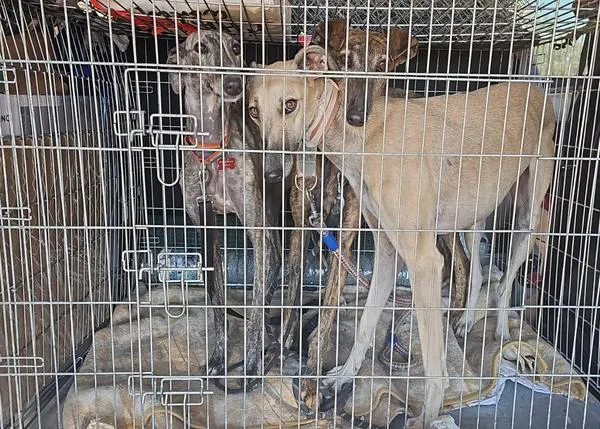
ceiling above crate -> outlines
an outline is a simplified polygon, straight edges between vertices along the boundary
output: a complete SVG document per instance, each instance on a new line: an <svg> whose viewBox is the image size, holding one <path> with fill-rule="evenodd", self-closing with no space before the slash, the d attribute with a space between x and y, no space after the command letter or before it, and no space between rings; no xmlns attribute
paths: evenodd
<svg viewBox="0 0 600 429"><path fill-rule="evenodd" d="M558 43L573 36L574 31L593 28L598 12L599 0L328 0L325 7L322 0L203 0L199 1L177 0L45 0L46 7L63 16L66 9L68 18L103 27L108 31L108 16L111 15L111 28L113 32L131 35L131 23L135 24L137 34L173 35L176 27L186 32L196 28L217 29L243 36L244 40L273 42L296 41L299 35L313 33L315 25L324 20L335 18L347 18L351 25L364 28L368 25L375 30L394 25L411 30L423 46L430 45L435 48L445 48L451 43L454 48L506 49L512 45L516 48L553 42ZM39 4L39 0L22 0L31 4Z"/></svg>

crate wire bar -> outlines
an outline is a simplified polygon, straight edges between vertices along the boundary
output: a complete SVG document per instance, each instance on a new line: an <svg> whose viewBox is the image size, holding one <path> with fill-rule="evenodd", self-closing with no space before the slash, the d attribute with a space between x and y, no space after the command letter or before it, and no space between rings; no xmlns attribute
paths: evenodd
<svg viewBox="0 0 600 429"><path fill-rule="evenodd" d="M217 68L166 64L169 53L193 31L227 34L241 41L245 63L267 64L293 58L320 22L342 17L351 27L380 32L396 26L418 39L419 53L394 72L336 72L332 77L384 77L391 88L426 99L480 89L503 81L520 81L543 89L557 118L555 168L542 215L543 231L531 234L534 247L510 288L519 338L502 346L493 344L495 304L483 298L482 319L463 339L454 332L450 316L444 318L446 355L451 363L446 398L455 402L444 411L461 428L600 427L600 299L598 182L600 127L599 1L595 0L393 0L201 0L0 0L1 133L0 186L0 428L233 427L296 425L340 427L404 427L410 414L418 413L424 381L410 275L399 257L395 263L396 287L375 330L375 337L349 395L343 398L345 414L328 411L314 417L299 405L293 381L308 378L307 344L322 328L325 284L337 260L325 249L313 227L295 224L284 186L276 229L281 237L282 268L272 303L261 311L275 337L281 334L286 295L291 276L291 234L296 230L305 231L301 268L301 323L290 346L277 345L274 367L257 377L232 368L223 379L259 379L258 389L247 392L218 389L215 376L202 372L215 344L214 308L204 286L214 269L207 249L209 232L214 230L221 246L226 306L248 318L253 307L254 250L245 227L235 214L218 215L214 226L194 225L182 186L185 170L186 96L174 93L170 73L202 79L240 75L247 81L263 71L231 66ZM508 198L486 222L478 248L488 293L508 268L515 202ZM352 345L368 291L350 274L337 303L331 350L318 349L325 368L343 363ZM349 259L362 279L370 282L374 267L374 231L362 222ZM227 319L228 362L244 359L249 339L249 320L229 315ZM443 287L443 305L449 308L457 273L450 270ZM468 231L456 229L453 245L453 262L461 245L468 252ZM289 78L302 74L286 69Z"/></svg>

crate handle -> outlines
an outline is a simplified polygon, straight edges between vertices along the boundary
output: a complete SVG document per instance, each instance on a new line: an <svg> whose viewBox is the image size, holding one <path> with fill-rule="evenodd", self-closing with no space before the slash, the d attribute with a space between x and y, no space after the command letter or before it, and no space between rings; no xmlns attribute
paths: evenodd
<svg viewBox="0 0 600 429"><path fill-rule="evenodd" d="M185 297L186 287L183 277L179 283L181 294L181 300L182 304L178 305L170 305L169 302L168 292L169 290L169 282L163 281L163 290L164 304L163 306L165 311L168 316L174 319L177 319L181 317L186 313L187 308L186 295ZM171 308L181 308L181 310L178 314L171 312Z"/></svg>

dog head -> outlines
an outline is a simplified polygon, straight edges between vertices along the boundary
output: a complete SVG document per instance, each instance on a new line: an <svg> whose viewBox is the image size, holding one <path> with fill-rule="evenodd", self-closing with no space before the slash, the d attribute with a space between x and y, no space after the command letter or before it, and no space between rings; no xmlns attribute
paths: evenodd
<svg viewBox="0 0 600 429"><path fill-rule="evenodd" d="M325 79L317 77L288 76L278 75L251 76L247 88L248 114L260 129L265 151L287 151L292 152L300 150L305 136L306 126L315 117L318 106L325 87ZM324 71L334 66L330 61L329 65L324 49L317 46L309 46L297 54L293 60L271 64L266 68L281 70L294 70L303 69ZM272 153L266 152L264 159L264 171L265 179L270 182L278 182L290 174L293 160L291 154Z"/></svg>
<svg viewBox="0 0 600 429"><path fill-rule="evenodd" d="M239 42L227 34L214 31L204 31L191 33L183 42L171 49L166 64L172 64L217 67L243 67L243 60L241 56L241 46ZM170 83L175 93L180 94L185 90L200 93L200 89L205 93L212 93L227 102L234 102L239 100L242 96L244 88L242 77L231 75L224 75L217 73L178 73L174 72L169 74Z"/></svg>
<svg viewBox="0 0 600 429"><path fill-rule="evenodd" d="M323 21L317 27L312 42L322 47L326 46L328 55L333 56L340 69L357 72L392 72L400 65L416 55L418 48L418 40L414 37L409 37L408 32L394 27L390 28L388 32L368 32L355 28L348 28L344 19L335 19L328 22L327 27ZM374 97L381 94L385 86L385 79L347 78L346 87L347 96L346 119L351 126L363 126L369 115Z"/></svg>

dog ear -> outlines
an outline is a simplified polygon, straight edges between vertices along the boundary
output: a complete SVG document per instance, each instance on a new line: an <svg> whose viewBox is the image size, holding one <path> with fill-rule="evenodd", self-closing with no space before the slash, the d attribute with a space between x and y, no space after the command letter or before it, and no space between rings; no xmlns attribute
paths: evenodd
<svg viewBox="0 0 600 429"><path fill-rule="evenodd" d="M312 39L313 44L324 47L326 43L331 48L339 52L344 47L346 39L346 30L347 28L345 19L338 18L330 20L327 24L327 35L325 32L326 25L324 21L320 22L317 26Z"/></svg>
<svg viewBox="0 0 600 429"><path fill-rule="evenodd" d="M185 48L183 41L179 46L174 46L170 51L167 59L166 64L178 64L178 52L180 57L183 53ZM176 94L180 94L181 90L180 83L183 84L183 79L180 73L169 73L169 78L171 86L173 90Z"/></svg>
<svg viewBox="0 0 600 429"><path fill-rule="evenodd" d="M413 36L411 36L409 44L409 33L398 28L392 27L386 35L389 34L390 39L389 42L389 46L390 60L394 66L394 68L416 55L418 50L418 40Z"/></svg>
<svg viewBox="0 0 600 429"><path fill-rule="evenodd" d="M306 70L325 71L330 70L329 64L331 64L325 53L325 51L321 46L312 45L298 52L294 58L297 69L304 69L306 64ZM306 63L303 62L306 57Z"/></svg>

